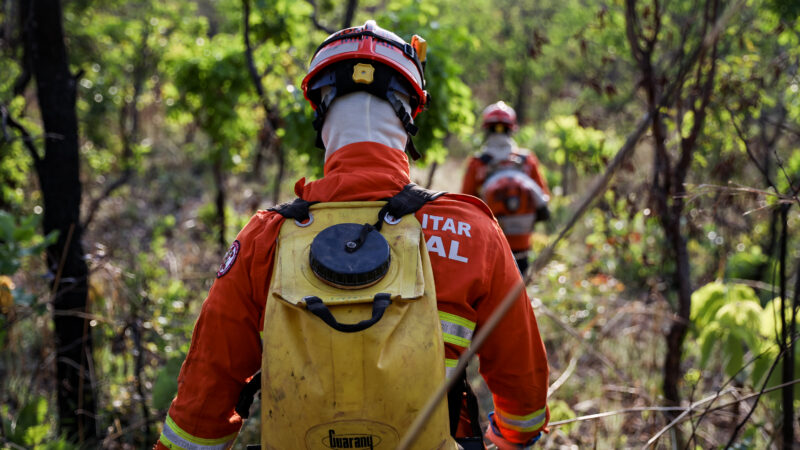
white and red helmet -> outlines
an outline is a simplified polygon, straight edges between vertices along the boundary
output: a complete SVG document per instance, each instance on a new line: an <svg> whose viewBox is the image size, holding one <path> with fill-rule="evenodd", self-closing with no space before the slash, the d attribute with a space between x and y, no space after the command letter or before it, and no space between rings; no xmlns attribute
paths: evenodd
<svg viewBox="0 0 800 450"><path fill-rule="evenodd" d="M492 129L497 125L505 126L508 130L515 131L517 128L517 117L513 108L502 101L500 101L486 107L482 113L482 128L488 129Z"/></svg>
<svg viewBox="0 0 800 450"><path fill-rule="evenodd" d="M410 44L395 34L376 25L375 21L369 20L362 26L344 29L331 35L319 46L311 60L308 73L302 82L302 91L317 115L313 125L319 133L331 103L335 97L356 91L365 91L384 99L390 103L409 135L407 149L415 160L419 155L414 148L410 138L418 131L412 119L429 104L429 97L425 89L424 66L427 43L415 34ZM407 96L410 112L402 103L396 94ZM323 98L323 87L330 87ZM322 145L318 135L317 145Z"/></svg>

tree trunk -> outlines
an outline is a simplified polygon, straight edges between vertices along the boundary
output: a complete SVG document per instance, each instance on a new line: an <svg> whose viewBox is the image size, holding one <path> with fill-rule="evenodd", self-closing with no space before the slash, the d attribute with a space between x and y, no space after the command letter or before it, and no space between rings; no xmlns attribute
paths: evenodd
<svg viewBox="0 0 800 450"><path fill-rule="evenodd" d="M44 157L34 162L44 201L44 233L58 231L58 241L47 249L47 265L53 276L52 286L57 360L56 365L59 431L69 438L89 446L97 441L96 406L94 391L92 338L87 319L79 316L87 310L88 272L81 243L82 231L80 220L81 188L79 175L78 126L75 108L76 96L76 77L70 73L63 34L61 6L59 0L32 0L21 8L23 16L25 51L30 56L37 89L37 97L46 136Z"/></svg>
<svg viewBox="0 0 800 450"><path fill-rule="evenodd" d="M687 332L690 318L691 304L690 262L685 238L680 231L680 215L672 217L668 220L662 222L674 254L676 266L674 277L677 289L677 316L673 321L667 336L667 351L665 357L663 370L664 380L664 390L665 398L673 405L680 405L680 396L678 388L682 373L680 366L682 359L682 346Z"/></svg>

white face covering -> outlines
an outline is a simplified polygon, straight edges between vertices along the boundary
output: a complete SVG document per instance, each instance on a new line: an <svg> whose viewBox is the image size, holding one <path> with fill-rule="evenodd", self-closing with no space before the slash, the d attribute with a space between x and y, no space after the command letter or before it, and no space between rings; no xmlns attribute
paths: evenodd
<svg viewBox="0 0 800 450"><path fill-rule="evenodd" d="M405 147L408 136L401 122L388 102L363 91L358 91L334 99L326 116L321 135L326 150L325 161L337 150L349 144L360 142L376 142L403 152ZM410 111L408 103L403 95L397 94L406 108ZM330 87L323 88L322 97L328 93L324 91Z"/></svg>
<svg viewBox="0 0 800 450"><path fill-rule="evenodd" d="M500 133L490 133L484 146L484 152L490 155L495 160L501 160L507 158L512 151L516 149L516 144L508 134Z"/></svg>

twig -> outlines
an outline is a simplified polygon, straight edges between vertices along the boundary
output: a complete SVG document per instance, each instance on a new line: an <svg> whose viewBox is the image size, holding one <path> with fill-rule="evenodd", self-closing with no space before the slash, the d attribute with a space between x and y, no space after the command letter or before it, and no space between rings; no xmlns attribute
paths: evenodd
<svg viewBox="0 0 800 450"><path fill-rule="evenodd" d="M731 122L740 140L745 147L745 149L752 162L763 176L768 185L772 187L777 192L778 190L775 185L768 172L766 167L764 167L759 163L752 150L746 137L734 118L736 116L730 107L725 107L731 116Z"/></svg>
<svg viewBox="0 0 800 450"><path fill-rule="evenodd" d="M81 311L69 310L54 310L52 315L57 316L77 317L100 322L107 323L111 325L119 325L119 321L112 319L107 318L94 314Z"/></svg>
<svg viewBox="0 0 800 450"><path fill-rule="evenodd" d="M7 448L10 448L22 450L27 450L27 447L24 447L14 443L8 440L4 437L2 439L2 444L10 446Z"/></svg>
<svg viewBox="0 0 800 450"><path fill-rule="evenodd" d="M325 26L319 22L317 16L318 12L318 8L315 0L306 0L308 4L309 4L314 8L310 17L313 23L316 28L329 34L333 34L335 31Z"/></svg>
<svg viewBox="0 0 800 450"><path fill-rule="evenodd" d="M659 412L691 410L692 406L688 407L652 406L650 407L637 407L598 413L559 421L549 422L548 427L552 429L573 423L598 419L623 414L639 412L646 412L655 411ZM750 394L729 402L719 405L708 410L712 412L727 408L734 405L764 394L778 390L791 385L800 384L800 378L790 382L782 384L766 389L762 392ZM717 393L693 404L696 406L705 402L711 401L717 397ZM724 394L736 392L736 389L732 388L722 393ZM682 421L691 419L693 417L685 416ZM692 412L700 412L698 411L689 411Z"/></svg>
<svg viewBox="0 0 800 450"><path fill-rule="evenodd" d="M725 448L726 449L730 448L739 432L744 425L749 419L755 410L762 395L767 391L766 386L770 378L778 363L781 359L785 350L785 349L782 345L780 351L765 377L761 389L756 398L756 402L755 403L746 416L735 428Z"/></svg>
<svg viewBox="0 0 800 450"><path fill-rule="evenodd" d="M130 179L133 172L131 167L126 167L120 177L113 182L109 184L97 198L93 199L88 209L87 217L82 224L82 228L85 229L90 225L101 203L110 197L112 193L127 183Z"/></svg>
<svg viewBox="0 0 800 450"><path fill-rule="evenodd" d="M547 396L548 398L560 388L571 376L576 368L578 359L578 355L574 355L570 360L567 367L564 371L554 383L550 385Z"/></svg>
<svg viewBox="0 0 800 450"><path fill-rule="evenodd" d="M19 131L22 136L22 140L25 146L35 163L38 164L43 160L34 144L34 141L32 137L25 127L13 119L5 105L0 105L0 113L2 116L2 120L4 139L6 138L5 133L5 126L7 124Z"/></svg>
<svg viewBox="0 0 800 450"><path fill-rule="evenodd" d="M761 358L769 352L773 347L772 345L768 349L763 351L759 354L751 358L747 363L743 364L741 368L734 374L728 378L724 384L720 387L720 391L735 380L744 369L748 367L756 361ZM699 417L697 423L693 423L693 432L686 444L686 448L688 449L692 438L695 434L700 424L703 420L708 412L711 411L714 401L712 401Z"/></svg>
<svg viewBox="0 0 800 450"><path fill-rule="evenodd" d="M653 407L637 407L598 413L560 421L550 422L547 426L552 429L572 423L598 419L623 414L637 412L644 412L655 411L659 412L676 411L682 411L687 408L681 407L657 406Z"/></svg>
<svg viewBox="0 0 800 450"><path fill-rule="evenodd" d="M774 292L774 285L764 282L755 280L751 280L735 278L731 278L727 280L733 283L745 285L752 288L767 291ZM794 295L794 291L790 290L787 290L787 295L790 296Z"/></svg>
<svg viewBox="0 0 800 450"><path fill-rule="evenodd" d="M718 392L697 402L693 403L687 408L684 409L682 413L673 419L668 425L663 428L652 437L648 441L645 445L645 447L650 447L658 441L662 435L668 431L672 430L675 425L679 423L691 412L698 406L705 403L714 401L722 395L735 391L732 387L724 391Z"/></svg>
<svg viewBox="0 0 800 450"><path fill-rule="evenodd" d="M245 47L245 56L251 80L255 86L260 103L264 112L263 128L267 137L259 140L254 170L260 173L260 161L264 150L273 148L276 154L278 167L273 186L273 203L277 204L280 197L280 189L285 169L285 155L276 131L278 115L269 104L263 84L262 79L271 69L273 65L269 65L264 73L260 75L255 63L252 44L250 38L250 0L242 0L243 10L243 35Z"/></svg>
<svg viewBox="0 0 800 450"><path fill-rule="evenodd" d="M569 334L575 338L587 352L596 358L615 373L614 374L621 380L629 381L625 375L616 367L616 365L603 355L589 345L580 333L572 327L564 322L553 312L542 303L540 302L536 304L535 308L540 310L548 317L552 320Z"/></svg>

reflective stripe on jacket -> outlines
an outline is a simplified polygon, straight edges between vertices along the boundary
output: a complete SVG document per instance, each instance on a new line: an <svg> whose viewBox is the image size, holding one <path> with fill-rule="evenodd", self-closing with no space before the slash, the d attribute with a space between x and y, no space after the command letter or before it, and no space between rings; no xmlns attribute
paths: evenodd
<svg viewBox="0 0 800 450"><path fill-rule="evenodd" d="M239 251L228 272L216 279L203 306L193 333L191 345L179 377L178 393L169 410L170 423L164 430L179 430L195 439L220 441L238 433L242 420L233 410L246 380L261 367L260 334L266 297L272 273L276 238L283 220L276 212L259 211L238 235ZM448 193L425 206L415 214L422 225L432 263L445 345L446 367L455 367L455 361L469 345L472 338L520 277L507 243L485 204L473 197ZM524 292L484 344L479 355L481 372L493 394L495 404L509 419L498 424L504 437L514 442L525 442L546 425L548 414L546 404L548 369L545 350L529 300ZM296 195L310 201L364 201L388 198L401 190L409 181L408 160L403 152L374 143L349 144L335 153L326 161L324 178L308 183L302 178L295 186ZM512 417L523 417L541 409L545 411L545 419L534 429L518 426ZM261 405L264 412L269 411L269 405Z"/></svg>

